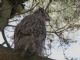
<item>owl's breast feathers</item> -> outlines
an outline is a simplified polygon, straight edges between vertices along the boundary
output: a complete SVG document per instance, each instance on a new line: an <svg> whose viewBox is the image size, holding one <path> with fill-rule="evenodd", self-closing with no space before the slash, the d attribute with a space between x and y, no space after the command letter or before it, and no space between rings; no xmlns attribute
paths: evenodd
<svg viewBox="0 0 80 60"><path fill-rule="evenodd" d="M40 37L38 36L41 35L45 36L46 34L45 22L40 18L35 17L37 18L33 17L28 18L30 17L26 18L28 17L24 18L20 24L18 26L21 28L16 30L20 30L18 31L26 35L32 34L36 37ZM25 22L25 20L26 20L26 21ZM22 24L21 25L21 23L22 23Z"/></svg>

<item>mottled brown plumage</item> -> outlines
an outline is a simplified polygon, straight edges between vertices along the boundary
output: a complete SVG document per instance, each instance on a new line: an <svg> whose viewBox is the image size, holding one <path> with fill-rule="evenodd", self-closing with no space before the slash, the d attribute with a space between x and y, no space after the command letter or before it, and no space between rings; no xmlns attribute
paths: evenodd
<svg viewBox="0 0 80 60"><path fill-rule="evenodd" d="M14 34L14 46L16 47L14 47L17 51L17 49L20 50L24 51L24 53L29 49L33 49L30 51L33 51L37 53L37 54L41 54L43 43L45 40L46 36L46 32L45 21L49 21L49 17L45 10L42 8L40 8L32 14L27 16L16 26Z"/></svg>

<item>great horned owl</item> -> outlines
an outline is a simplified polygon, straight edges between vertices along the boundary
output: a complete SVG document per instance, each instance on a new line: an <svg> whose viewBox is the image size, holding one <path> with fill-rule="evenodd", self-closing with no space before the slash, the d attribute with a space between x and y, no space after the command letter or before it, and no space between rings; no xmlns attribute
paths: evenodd
<svg viewBox="0 0 80 60"><path fill-rule="evenodd" d="M34 12L34 13L23 18L23 20L16 26L14 34L14 47L17 51L17 49L25 52L29 49L31 49L38 54L40 54L42 50L43 41L45 41L46 35L46 31L45 22L48 21L49 21L49 16L46 11L42 8L39 8L39 9Z"/></svg>

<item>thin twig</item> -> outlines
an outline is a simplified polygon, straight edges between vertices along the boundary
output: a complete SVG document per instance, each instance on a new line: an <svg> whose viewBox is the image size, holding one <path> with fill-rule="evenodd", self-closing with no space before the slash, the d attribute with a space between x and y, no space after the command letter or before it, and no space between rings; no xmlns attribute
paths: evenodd
<svg viewBox="0 0 80 60"><path fill-rule="evenodd" d="M49 0L49 2L46 7L45 10L47 10L47 9L52 1L53 0Z"/></svg>
<svg viewBox="0 0 80 60"><path fill-rule="evenodd" d="M17 26L11 25L6 25L11 27L15 27Z"/></svg>
<svg viewBox="0 0 80 60"><path fill-rule="evenodd" d="M21 14L28 13L28 12L33 10L39 3L39 1L35 6L28 10L24 12L20 13ZM18 15L20 14L15 14Z"/></svg>
<svg viewBox="0 0 80 60"><path fill-rule="evenodd" d="M7 48L11 48L10 45L7 40L5 36L4 30L0 31L2 32L2 35L6 45L9 47Z"/></svg>

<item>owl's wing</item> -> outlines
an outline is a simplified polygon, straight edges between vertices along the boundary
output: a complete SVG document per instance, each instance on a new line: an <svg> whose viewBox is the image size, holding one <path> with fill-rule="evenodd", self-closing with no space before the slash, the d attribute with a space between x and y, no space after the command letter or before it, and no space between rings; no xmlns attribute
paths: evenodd
<svg viewBox="0 0 80 60"><path fill-rule="evenodd" d="M16 45L20 42L18 41L21 41L24 36L26 36L24 37L30 36L31 32L30 33L31 28L31 24L30 20L29 22L30 18L26 18L27 19L29 20L25 21L25 18L21 21L22 22L18 24L15 29L14 34L14 45L17 46L19 45Z"/></svg>
<svg viewBox="0 0 80 60"><path fill-rule="evenodd" d="M30 22L29 20L30 18L29 17L25 17L16 27L14 33L14 38L17 37L22 37L19 35L26 34L27 34L30 28L29 26Z"/></svg>

